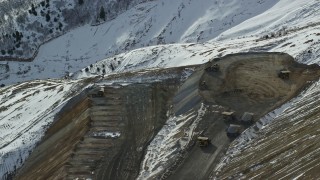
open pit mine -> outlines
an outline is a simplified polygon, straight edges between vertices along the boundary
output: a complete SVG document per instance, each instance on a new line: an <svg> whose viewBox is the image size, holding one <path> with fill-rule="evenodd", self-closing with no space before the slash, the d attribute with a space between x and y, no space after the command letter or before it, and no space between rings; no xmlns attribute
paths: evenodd
<svg viewBox="0 0 320 180"><path fill-rule="evenodd" d="M261 119L269 113L289 102L311 86L320 76L320 66L299 64L289 54L279 53L242 53L228 55L220 58L212 59L206 64L164 69L143 70L106 76L98 76L86 79L84 83L92 85L70 99L55 117L54 121L47 130L44 136L20 168L13 174L5 175L14 179L125 179L223 179L244 177L267 178L269 172L286 174L290 171L297 175L307 170L314 173L319 169L315 162L307 168L301 168L304 162L298 158L305 158L301 155L294 156L296 165L288 168L280 163L286 161L287 157L279 154L296 151L302 154L317 153L320 145L316 141L308 142L308 148L303 148L304 144L289 145L297 139L288 135L281 135L284 140L275 142L271 129L259 143L255 141L259 136L259 132L264 130L263 126L269 126ZM246 135L250 137L246 140L255 142L255 147L248 146L242 150L245 155L238 153L235 158L229 156L226 162L226 153L234 146L238 139ZM272 128L291 126L289 121L282 121L287 125L281 125L281 119L269 123ZM305 136L309 129L319 128L319 123L315 126L303 126L300 132ZM311 119L320 116L318 112L309 115ZM269 164L277 157L272 168ZM281 148L281 152L276 152L272 150ZM280 129L273 132L281 134ZM256 132L249 134L248 129ZM261 153L261 148L268 153ZM271 179L278 179L275 174ZM292 132L291 136L299 136ZM311 107L303 111L310 111ZM262 146L259 151L258 146Z"/></svg>

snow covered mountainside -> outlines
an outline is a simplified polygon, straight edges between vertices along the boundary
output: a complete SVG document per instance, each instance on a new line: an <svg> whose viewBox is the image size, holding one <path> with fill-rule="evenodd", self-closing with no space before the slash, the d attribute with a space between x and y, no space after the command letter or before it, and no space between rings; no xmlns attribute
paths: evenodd
<svg viewBox="0 0 320 180"><path fill-rule="evenodd" d="M42 137L45 131L53 121L55 116L67 101L72 97L80 93L87 84L82 81L45 80L39 80L37 81L20 83L19 85L14 86L10 86L0 89L0 99L1 103L0 110L0 177L8 176L8 172L14 171L21 165L31 152L37 143Z"/></svg>
<svg viewBox="0 0 320 180"><path fill-rule="evenodd" d="M45 41L50 40L39 48L38 52L32 62L6 61L0 61L0 84L10 85L0 89L0 146L0 175L13 171L22 164L44 134L45 129L49 126L57 112L70 98L74 96L87 86L84 79L100 75L111 75L123 72L131 72L146 69L176 67L207 62L213 58L239 52L285 52L294 57L296 61L307 64L320 64L320 1L316 0L305 1L301 0L232 0L228 1L218 0L214 1L208 0L158 0L154 1L135 1L136 5L111 19L105 23L92 25L88 23L73 24L68 31L57 33L53 36L40 34L36 31L28 31L34 38L35 43L29 44L26 34L20 35L21 29L15 34L10 46L18 39L26 40L24 45L15 48L22 52L26 46L30 45L20 57L28 57ZM237 164L237 153L234 157L231 147L227 157L228 162L221 162L219 171L224 171L241 178L242 169L233 171L222 167ZM268 165L251 162L257 166L252 166L254 170ZM64 76L70 80L50 80L47 78L60 78ZM313 95L315 90L320 88L317 82L311 90ZM12 22L13 27L20 27L17 20ZM5 35L0 41L4 43L9 42ZM243 145L248 148L259 140ZM37 18L31 21L38 25ZM307 94L308 102L313 98ZM7 49L4 56L9 56ZM73 6L79 2L72 1ZM55 35L60 37L51 40ZM248 150L250 155L255 153ZM41 21L45 22L44 16Z"/></svg>
<svg viewBox="0 0 320 180"><path fill-rule="evenodd" d="M258 0L254 1L244 0L240 1L234 0L228 3L224 1L214 1L179 0L172 2L163 0L143 3L130 9L116 18L99 26L92 26L86 25L68 33L41 46L38 54L33 62L4 62L0 71L0 77L1 83L8 84L35 79L55 78L62 77L103 59L119 54L125 62L127 66L119 69L115 69L115 73L122 70L130 64L136 64L136 61L129 62L138 53L145 57L139 61L155 62L150 67L162 67L188 64L189 57L192 63L201 63L213 57L233 52L248 51L274 51L287 52L301 62L312 63L317 63L319 56L316 52L319 52L319 1L313 0L306 3L300 0L292 1L287 0L275 1L264 1ZM110 66L105 66L105 73L113 70ZM194 46L180 43L201 43ZM142 53L154 49L151 55ZM149 46L145 49L140 49L133 51L128 50ZM171 45L151 46L159 44L170 44L175 43Z"/></svg>
<svg viewBox="0 0 320 180"><path fill-rule="evenodd" d="M75 28L86 24L97 25L110 20L116 17L131 7L141 2L145 2L145 0L120 0L116 1L112 0L101 1L95 0L69 0L65 1L57 0L26 0L22 1L10 0L2 0L0 4L1 9L0 14L0 59L3 60L9 59L10 60L31 61L37 54L39 46L46 42L63 34Z"/></svg>

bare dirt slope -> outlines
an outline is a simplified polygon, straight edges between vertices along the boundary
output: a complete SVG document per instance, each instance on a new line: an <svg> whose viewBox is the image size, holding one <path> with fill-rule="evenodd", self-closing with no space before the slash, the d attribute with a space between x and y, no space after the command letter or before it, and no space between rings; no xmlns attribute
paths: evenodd
<svg viewBox="0 0 320 180"><path fill-rule="evenodd" d="M263 114L268 112L272 109L276 107L295 96L301 89L305 87L306 82L314 80L319 76L319 70L318 66L308 66L295 62L291 56L283 53L245 53L241 54L229 55L217 60L211 63L216 63L220 65L220 72L208 72L204 73L201 81L206 81L208 88L201 93L208 102L213 102L227 107L233 110L243 112L243 111L254 112L257 114ZM288 79L282 79L278 77L278 73L285 69L291 72Z"/></svg>

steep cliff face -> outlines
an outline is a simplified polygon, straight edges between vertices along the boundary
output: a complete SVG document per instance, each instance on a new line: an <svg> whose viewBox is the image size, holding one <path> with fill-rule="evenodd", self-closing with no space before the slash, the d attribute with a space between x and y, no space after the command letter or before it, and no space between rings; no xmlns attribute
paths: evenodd
<svg viewBox="0 0 320 180"><path fill-rule="evenodd" d="M53 125L49 128L40 145L36 148L15 177L17 179L54 179L58 178L67 179L85 178L98 179L133 179L138 175L140 167L140 163L145 151L146 146L166 121L167 112L171 98L179 84L180 76L178 75L160 82L134 83L126 86L118 85L108 85L103 82L99 82L97 86L104 88L104 95L101 97L97 96L95 88L87 90L72 99L62 110L57 117ZM162 76L161 72L156 76ZM149 75L154 74L151 71Z"/></svg>

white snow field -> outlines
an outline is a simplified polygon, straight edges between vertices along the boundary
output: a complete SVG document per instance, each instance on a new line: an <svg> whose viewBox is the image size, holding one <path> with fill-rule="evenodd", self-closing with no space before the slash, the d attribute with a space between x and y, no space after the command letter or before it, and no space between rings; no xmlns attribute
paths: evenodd
<svg viewBox="0 0 320 180"><path fill-rule="evenodd" d="M248 0L217 1L205 0L201 1L193 0L182 0L170 1L160 0L140 4L120 15L116 18L99 26L87 26L80 27L68 33L41 46L38 54L33 62L8 62L9 70L0 70L0 83L9 84L35 79L57 78L76 71L100 60L125 52L122 56L126 59L139 53L143 53L144 49L131 52L129 50L144 47L150 50L151 45L179 43L174 45L156 46L153 59L156 59L155 63L149 63L148 68L156 67L177 66L188 64L201 63L215 56L233 52L246 51L277 51L286 52L300 60L317 63L319 58L318 51L319 37L318 33L319 25L320 2L316 0L311 0L307 2L300 0L291 1L287 0L276 1ZM164 48L168 50L163 52L166 56L160 56L160 60L156 55ZM137 61L150 61L150 55L145 53L144 58ZM275 37L260 41L263 36L273 34ZM193 47L186 43L202 43ZM126 64L136 64L136 62L127 60ZM306 53L309 49L313 50L311 54ZM109 71L111 67L107 67L105 71ZM194 54L198 55L190 58Z"/></svg>
<svg viewBox="0 0 320 180"><path fill-rule="evenodd" d="M314 0L231 0L227 2L223 0L178 0L172 1L160 0L140 4L108 22L98 26L87 26L80 27L41 46L35 60L31 62L0 62L0 82L7 85L21 82L25 82L0 89L0 176L19 167L44 134L45 129L49 126L61 106L70 98L83 88L79 80L70 81L50 80L44 80L28 81L38 79L57 78L72 74L74 79L78 79L93 76L145 69L173 67L204 63L212 58L238 52L256 52L263 51L288 53L298 61L307 64L320 63L320 0ZM161 154L158 159L149 160L147 155L144 163L153 167L171 154ZM168 153L172 152L172 144L167 146L163 140L152 144L156 148L163 147L168 149ZM141 172L141 177L147 177L159 171L160 166L147 172ZM314 88L320 89L317 83ZM288 109L293 105L288 104ZM152 145L147 149L153 149Z"/></svg>

